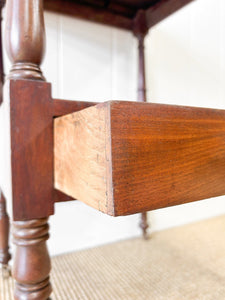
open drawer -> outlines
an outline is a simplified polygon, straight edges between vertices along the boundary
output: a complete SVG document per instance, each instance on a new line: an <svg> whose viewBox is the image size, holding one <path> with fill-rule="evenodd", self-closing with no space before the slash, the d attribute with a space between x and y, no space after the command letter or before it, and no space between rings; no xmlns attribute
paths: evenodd
<svg viewBox="0 0 225 300"><path fill-rule="evenodd" d="M55 146L55 188L105 213L116 216L125 215L208 198L225 194L225 111L221 110L157 104L117 101L112 101L99 104L55 119L54 124Z"/></svg>

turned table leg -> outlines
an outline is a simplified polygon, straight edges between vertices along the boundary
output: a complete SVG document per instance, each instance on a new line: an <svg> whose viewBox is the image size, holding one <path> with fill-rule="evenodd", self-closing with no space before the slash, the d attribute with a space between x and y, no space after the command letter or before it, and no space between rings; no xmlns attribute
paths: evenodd
<svg viewBox="0 0 225 300"><path fill-rule="evenodd" d="M49 166L53 165L44 144L50 132L50 137L47 145L51 148L53 136L51 129L52 118L47 126L44 122L47 117L48 109L42 109L48 91L43 83L44 79L40 67L43 58L45 47L45 34L43 10L43 0L7 0L6 33L6 46L8 55L12 63L12 67L6 81L6 93L10 103L11 129L11 146L12 181L13 199L13 231L14 243L16 247L12 273L15 280L15 290L14 297L18 300L48 300L52 290L49 277L51 266L50 259L46 245L46 241L49 237L48 217L52 212L51 192L48 187L48 178L53 178L50 171L48 175ZM29 87L33 85L34 79L37 83L35 92ZM40 181L45 175L50 177L44 178L44 182ZM41 94L42 87L47 91ZM46 154L47 160L42 154Z"/></svg>
<svg viewBox="0 0 225 300"><path fill-rule="evenodd" d="M8 239L9 241L9 219L8 215L6 211L6 202L5 198L3 194L0 189L0 263L2 266L3 275L4 277L9 275L10 272L8 267L8 263L11 257L11 256L9 252Z"/></svg>
<svg viewBox="0 0 225 300"><path fill-rule="evenodd" d="M143 237L144 239L148 239L148 230L149 226L148 221L148 217L147 212L143 212L141 215L140 227L142 230Z"/></svg>
<svg viewBox="0 0 225 300"><path fill-rule="evenodd" d="M139 72L138 91L138 101L143 102L147 102L146 92L146 88L145 69L145 59L144 44L145 34L138 36L138 40L139 60ZM140 227L142 230L142 234L144 239L148 239L148 230L149 226L148 221L148 216L147 212L143 212L141 215Z"/></svg>
<svg viewBox="0 0 225 300"><path fill-rule="evenodd" d="M148 27L146 23L145 11L139 10L134 20L134 25L133 32L136 37L137 37L138 43L138 101L141 102L147 102L146 89L146 81L145 62L145 49L144 45L145 37L148 32ZM142 234L144 239L148 239L148 230L149 226L148 221L148 216L147 212L143 212L141 215L140 227L142 231Z"/></svg>
<svg viewBox="0 0 225 300"><path fill-rule="evenodd" d="M46 242L49 237L48 231L49 227L47 221L49 220L45 217L44 219L16 222L13 223L13 232L14 242L16 246L15 260L13 268L13 276L16 280L15 295L15 299L21 300L24 299L29 300L31 299L44 300L48 299L51 293L51 285L49 279L49 275L51 267L50 260L46 245Z"/></svg>

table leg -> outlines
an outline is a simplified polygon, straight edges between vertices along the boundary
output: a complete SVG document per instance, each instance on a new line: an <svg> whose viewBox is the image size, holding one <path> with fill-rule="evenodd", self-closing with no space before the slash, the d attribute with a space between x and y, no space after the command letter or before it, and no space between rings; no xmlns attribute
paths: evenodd
<svg viewBox="0 0 225 300"><path fill-rule="evenodd" d="M48 219L46 218L28 221L14 222L13 225L13 232L14 242L16 246L16 250L13 269L13 276L16 281L15 288L15 292L14 296L16 300L44 300L48 299L52 291L49 279L49 275L51 267L50 259L46 245L46 242L49 237L49 232Z"/></svg>
<svg viewBox="0 0 225 300"><path fill-rule="evenodd" d="M11 258L11 256L9 252L9 218L6 209L6 200L3 194L0 189L0 264L2 267L2 273L4 277L8 277L10 274L10 270L8 266L8 263Z"/></svg>
<svg viewBox="0 0 225 300"><path fill-rule="evenodd" d="M133 32L136 37L138 41L138 101L141 102L147 102L146 87L146 82L145 61L145 49L144 44L145 38L148 32L148 27L146 23L146 19L145 12L141 10L139 10L134 20L134 25ZM148 238L148 230L149 226L148 221L148 217L147 212L143 212L141 215L140 227L142 231L143 238L146 239Z"/></svg>
<svg viewBox="0 0 225 300"><path fill-rule="evenodd" d="M147 212L145 212L141 214L140 228L142 229L143 238L146 240L148 239L148 230L149 226L148 221L148 217Z"/></svg>
<svg viewBox="0 0 225 300"><path fill-rule="evenodd" d="M25 129L24 124L28 124L32 129L41 128L39 134L34 130L27 133L35 132L31 139L36 141L33 152L22 144L23 140L11 132L12 156L11 154L12 164L13 216L14 220L13 227L13 231L14 243L16 247L12 274L15 281L15 291L14 296L16 300L48 300L52 290L49 277L51 266L49 254L47 249L46 242L49 237L48 216L51 212L48 208L51 200L44 202L38 201L38 196L43 197L42 193L47 192L40 185L29 187L24 183L29 184L28 173L29 165L37 161L44 161L35 157L39 155L36 150L39 144L43 143L43 138L40 139L40 132L48 131L49 126L44 128L32 126L29 122L29 113L36 117L39 116L40 107L27 108L31 106L32 91L30 95L29 105L22 110L23 123L17 123L17 118L21 117L19 108L20 104L18 96L25 97L25 90L18 87L20 83L27 81L27 86L31 85L31 81L46 81L41 71L40 66L43 59L45 47L45 32L43 8L43 0L7 0L6 5L6 31L5 36L7 53L12 63L12 67L6 81L6 95L10 104L11 126L17 124L17 133L23 133ZM26 150L29 157L27 164L20 160ZM31 172L39 172L41 177L46 170L43 167L41 171L38 167ZM42 214L41 218L33 219L32 215L40 215L40 208ZM16 165L18 152L21 155ZM24 147L21 151L12 151L19 148ZM32 184L38 176L34 176ZM42 120L42 115L40 115L40 123ZM17 172L17 167L22 172ZM35 189L40 189L37 194ZM42 111L45 117L46 112ZM39 90L42 85L40 83Z"/></svg>

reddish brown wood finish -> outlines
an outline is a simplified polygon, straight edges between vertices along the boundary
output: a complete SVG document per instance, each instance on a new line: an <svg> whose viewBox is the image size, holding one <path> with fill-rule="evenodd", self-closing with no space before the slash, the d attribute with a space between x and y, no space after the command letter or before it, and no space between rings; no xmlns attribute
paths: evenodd
<svg viewBox="0 0 225 300"><path fill-rule="evenodd" d="M46 241L49 237L48 230L47 217L53 213L54 201L67 200L71 198L60 192L53 189L53 118L68 113L91 106L91 103L75 103L56 100L51 100L50 85L44 82L44 78L40 69L40 65L44 54L45 43L43 11L43 0L8 0L7 5L6 40L7 50L13 65L6 86L6 95L10 105L12 168L13 202L14 224L14 241L16 245L16 252L13 271L13 275L16 280L15 299L22 300L27 299L45 300L49 298L51 291L49 276L51 266L48 252L46 246ZM115 107L102 105L103 115L97 111L97 119L103 126L100 142L105 144L107 149L104 157L105 161L101 161L101 156L96 158L97 164L105 163L106 176L102 178L99 182L104 184L97 185L97 189L105 186L104 195L107 199L108 203L100 203L100 198L97 208L115 215L131 213L145 209L145 205L149 206L149 202L142 196L137 203L134 193L135 189L130 193L130 187L126 186L128 193L124 198L124 183L120 186L121 171L127 170L124 161L120 161L119 155L124 154L124 145L121 146L121 150L119 154L115 151L114 138L119 138L116 118L119 115ZM117 26L136 31L136 21L132 19L139 14L139 6L132 18L127 16L126 1L108 6L111 11L104 9L89 9L87 18L104 23ZM79 16L86 17L83 9L77 10ZM131 117L128 122L133 118L129 107L126 111ZM129 183L133 184L131 178L132 173L129 169ZM4 212L3 218L6 225L7 218ZM94 126L99 125L94 117ZM113 161L109 151L113 150ZM120 125L126 125L125 118ZM148 14L148 26L151 21ZM66 6L64 1L63 6L65 12ZM107 122L109 116L112 123ZM135 5L136 1L129 1ZM2 206L4 211L4 198ZM88 164L93 164L90 159ZM123 104L119 109L123 109ZM78 123L73 124L78 127ZM128 199L132 199L129 203Z"/></svg>
<svg viewBox="0 0 225 300"><path fill-rule="evenodd" d="M67 15L70 16L79 18L95 22L106 25L117 27L128 30L132 30L132 19L127 17L122 14L116 14L112 11L108 10L103 6L99 6L83 5L75 1L53 0L44 0L44 6L46 10Z"/></svg>
<svg viewBox="0 0 225 300"><path fill-rule="evenodd" d="M55 189L53 191L53 199L55 203L58 202L65 202L75 200L75 199L67 195L62 192Z"/></svg>
<svg viewBox="0 0 225 300"><path fill-rule="evenodd" d="M11 121L12 175L13 197L13 210L14 220L22 220L40 218L53 214L54 208L54 203L52 197L53 176L51 176L52 172L53 160L52 156L53 142L52 103L50 92L50 84L43 82L11 80L9 85L11 114Z"/></svg>
<svg viewBox="0 0 225 300"><path fill-rule="evenodd" d="M8 81L11 113L11 131L12 165L13 201L13 205L14 221L14 227L22 231L21 224L25 229L24 235L35 230L32 226L33 222L39 222L40 218L48 216L53 213L53 206L55 202L72 200L72 198L58 191L54 190L53 183L53 119L55 115L61 115L67 112L75 111L81 108L89 107L92 103L86 103L58 100L54 101L51 97L50 90L50 84L41 81L15 80ZM17 254L15 258L14 277L17 281L15 294L15 298L20 300L23 299L47 299L51 290L48 278L43 280L40 278L43 274L48 275L47 270L43 270L48 262L48 257L46 253L44 238L40 244L37 236L34 236L34 243L30 244L31 237L27 236L27 244L20 245L21 241L16 239L17 250ZM35 278L30 273L34 271L36 261L39 261L39 269L42 275ZM19 272L22 266L25 273ZM21 223L21 220L33 220L31 221L25 221ZM20 257L25 258L22 262Z"/></svg>
<svg viewBox="0 0 225 300"><path fill-rule="evenodd" d="M6 40L7 50L13 64L10 74L8 75L8 79L13 79L8 84L8 100L10 101L11 133L12 161L13 206L13 210L14 220L27 220L45 217L53 214L53 210L54 202L70 200L72 199L62 193L53 190L53 117L76 111L92 104L89 103L83 104L79 102L57 100L53 101L51 97L50 84L43 82L44 78L39 66L43 58L45 45L43 10L43 1L29 0L9 0L7 3L7 13ZM17 79L34 79L38 81L22 81ZM23 17L28 14L31 18ZM16 36L20 37L17 39L13 38Z"/></svg>
<svg viewBox="0 0 225 300"><path fill-rule="evenodd" d="M53 190L53 117L73 112L91 105L91 103L87 103L58 100L53 101L51 97L50 84L42 82L44 78L39 66L44 55L44 46L45 42L44 33L45 32L42 11L42 1L12 0L7 1L7 19L6 42L8 53L13 63L13 67L7 79L34 79L39 81L11 81L8 85L8 100L10 100L12 161L13 205L14 220L25 220L46 217L52 214L54 202L70 200L72 199L62 193ZM24 18L24 14L30 14L31 18ZM19 35L18 39L12 38Z"/></svg>
<svg viewBox="0 0 225 300"><path fill-rule="evenodd" d="M54 117L57 117L72 113L83 109L97 104L98 103L92 102L73 101L67 100L57 99L53 99L53 113L52 113Z"/></svg>
<svg viewBox="0 0 225 300"><path fill-rule="evenodd" d="M58 191L54 191L53 178L53 118L85 108L95 104L96 103L58 100L51 99L51 87L49 83L39 81L11 80L9 84L11 115L11 136L12 158L13 207L14 220L25 220L45 217L54 213L54 202L58 202L72 200L72 198ZM26 111L26 118L23 116Z"/></svg>
<svg viewBox="0 0 225 300"><path fill-rule="evenodd" d="M11 256L9 252L9 242L8 244L9 238L9 218L6 209L6 200L1 190L0 191L0 264L4 266L7 266Z"/></svg>
<svg viewBox="0 0 225 300"><path fill-rule="evenodd" d="M45 80L39 67L44 55L45 47L45 31L43 13L42 15L43 7L43 1L39 0L9 0L7 3L7 9L6 30L5 34L6 38L6 45L7 53L13 65L8 78L13 79L20 79Z"/></svg>
<svg viewBox="0 0 225 300"><path fill-rule="evenodd" d="M46 241L49 237L48 232L47 216L53 213L53 198L51 186L53 182L51 174L53 162L52 157L53 139L52 112L50 90L50 85L42 81L44 78L39 66L43 56L44 38L43 0L7 0L6 38L7 50L13 64L5 88L6 101L9 101L10 113L12 178L13 212L14 221L13 226L14 241L16 249L13 267L13 276L16 281L15 287L14 298L18 300L47 300L52 292L49 277L51 266Z"/></svg>
<svg viewBox="0 0 225 300"><path fill-rule="evenodd" d="M145 103L123 102L109 102L85 109L79 112L55 119L55 180L56 188L80 200L97 209L114 216L124 215L205 199L225 194L224 178L225 174L225 111L210 109Z"/></svg>
<svg viewBox="0 0 225 300"><path fill-rule="evenodd" d="M48 231L49 229L47 222L47 217L42 219L22 222L14 222L13 232L14 242L16 246L15 261L13 268L13 276L16 280L15 295L15 300L21 300L25 299L30 300L32 299L37 300L47 300L52 290L49 280L49 275L51 267L50 259L48 253L46 242L49 237Z"/></svg>
<svg viewBox="0 0 225 300"><path fill-rule="evenodd" d="M144 38L148 32L149 29L147 23L146 14L145 10L139 10L136 15L133 21L133 30L132 28L134 35L139 39L137 40L144 39Z"/></svg>
<svg viewBox="0 0 225 300"><path fill-rule="evenodd" d="M158 0L160 1L156 1L156 2L153 6L149 7L146 11L146 16L148 27L149 28L153 27L154 26L172 14L191 2L196 1L194 0Z"/></svg>
<svg viewBox="0 0 225 300"><path fill-rule="evenodd" d="M91 1L65 0L44 0L44 6L46 10L55 12L103 24L113 26L132 31L134 26L134 21L135 17L139 12L140 10L144 10L146 15L148 29L150 28L164 19L193 0L142 0L127 0L119 1L115 0L107 1L95 0Z"/></svg>

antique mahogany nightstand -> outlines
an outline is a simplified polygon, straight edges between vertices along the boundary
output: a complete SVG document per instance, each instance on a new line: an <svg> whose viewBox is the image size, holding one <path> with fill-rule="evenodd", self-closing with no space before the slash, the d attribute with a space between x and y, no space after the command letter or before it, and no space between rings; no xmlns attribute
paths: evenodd
<svg viewBox="0 0 225 300"><path fill-rule="evenodd" d="M45 300L49 298L52 290L50 282L50 260L46 245L48 237L48 217L54 213L54 203L76 199L82 201L98 210L113 216L121 216L136 213L142 213L142 227L145 236L147 228L146 211L208 198L225 194L225 111L221 110L146 103L145 81L144 58L144 38L150 28L191 1L185 0L88 0L81 1L61 0L6 0L6 49L12 63L12 68L6 79L4 86L4 95L0 108L4 113L7 127L10 123L10 152L12 180L13 233L16 250L13 267L13 276L16 282L15 289L15 299L32 299ZM139 49L139 61L138 102L113 101L102 103L79 102L55 99L51 98L51 84L47 83L40 68L45 48L44 8L49 10L132 31L137 38ZM6 190L2 189L0 201L0 263L7 264L10 257L8 250L8 219L5 208L5 198L9 198ZM2 57L0 63L0 78L3 83Z"/></svg>

